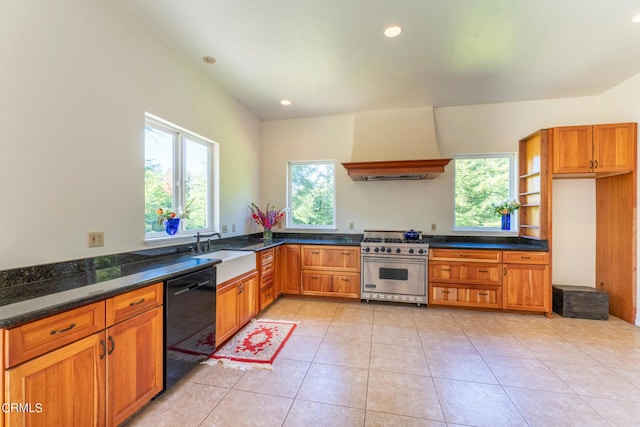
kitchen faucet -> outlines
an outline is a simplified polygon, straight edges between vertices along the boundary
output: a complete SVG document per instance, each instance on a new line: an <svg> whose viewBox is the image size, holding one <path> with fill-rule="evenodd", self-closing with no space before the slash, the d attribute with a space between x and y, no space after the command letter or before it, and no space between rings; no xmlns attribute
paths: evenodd
<svg viewBox="0 0 640 427"><path fill-rule="evenodd" d="M207 249L210 250L211 248L211 238L215 236L216 236L221 239L221 234L216 232L209 234L202 234L199 232L197 232L197 235L192 237L196 237L196 253L201 253L202 251L201 239L204 238L208 238L207 245Z"/></svg>

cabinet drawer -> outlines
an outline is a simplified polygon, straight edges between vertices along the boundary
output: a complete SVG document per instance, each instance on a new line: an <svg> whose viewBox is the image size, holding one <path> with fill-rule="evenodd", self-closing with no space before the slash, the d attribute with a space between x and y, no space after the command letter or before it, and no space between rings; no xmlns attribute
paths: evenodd
<svg viewBox="0 0 640 427"><path fill-rule="evenodd" d="M118 295L106 300L106 321L107 327L133 317L155 307L163 304L163 293L164 287L162 282Z"/></svg>
<svg viewBox="0 0 640 427"><path fill-rule="evenodd" d="M268 286L260 289L259 302L259 309L262 310L272 303L275 298L275 288L272 284Z"/></svg>
<svg viewBox="0 0 640 427"><path fill-rule="evenodd" d="M498 263L502 262L502 251L492 250L468 250L446 249L429 249L429 259L435 261L454 261L473 262L494 263Z"/></svg>
<svg viewBox="0 0 640 427"><path fill-rule="evenodd" d="M5 331L6 342L6 367L11 367L88 336L105 328L105 303L101 301L22 325Z"/></svg>
<svg viewBox="0 0 640 427"><path fill-rule="evenodd" d="M478 287L472 286L452 286L436 284L430 285L429 300L429 304L453 305L460 306L486 308L502 308L502 288L497 286L482 286Z"/></svg>
<svg viewBox="0 0 640 427"><path fill-rule="evenodd" d="M274 250L275 249L271 248L258 252L258 255L260 259L259 263L263 266L270 263L273 263L274 259Z"/></svg>
<svg viewBox="0 0 640 427"><path fill-rule="evenodd" d="M500 265L496 264L485 264L463 263L451 262L447 263L443 262L429 262L429 281L439 282L454 283L484 284L501 285L502 274Z"/></svg>
<svg viewBox="0 0 640 427"><path fill-rule="evenodd" d="M323 247L316 245L302 245L302 268L325 269L332 270L337 269L360 272L360 247L343 247L339 246Z"/></svg>
<svg viewBox="0 0 640 427"><path fill-rule="evenodd" d="M549 252L540 252L518 251L503 251L503 262L513 264L549 264Z"/></svg>
<svg viewBox="0 0 640 427"><path fill-rule="evenodd" d="M307 270L302 272L302 293L306 295L318 295L342 297L355 298L360 299L360 275L352 273L339 273L335 274L323 271L315 271Z"/></svg>

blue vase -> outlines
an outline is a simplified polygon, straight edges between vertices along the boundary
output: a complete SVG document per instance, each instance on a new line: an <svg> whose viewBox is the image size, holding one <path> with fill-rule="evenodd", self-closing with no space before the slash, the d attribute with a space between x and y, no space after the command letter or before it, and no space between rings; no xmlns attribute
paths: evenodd
<svg viewBox="0 0 640 427"><path fill-rule="evenodd" d="M501 218L502 222L501 225L501 229L504 230L509 230L511 229L510 224L511 214L503 214Z"/></svg>
<svg viewBox="0 0 640 427"><path fill-rule="evenodd" d="M167 234L171 235L175 235L178 231L180 222L180 218L170 218L165 221L166 223L166 230Z"/></svg>

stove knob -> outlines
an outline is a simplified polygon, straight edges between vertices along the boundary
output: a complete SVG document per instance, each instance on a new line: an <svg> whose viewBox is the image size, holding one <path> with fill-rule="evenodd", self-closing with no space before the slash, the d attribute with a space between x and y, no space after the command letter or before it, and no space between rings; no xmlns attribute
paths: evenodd
<svg viewBox="0 0 640 427"><path fill-rule="evenodd" d="M408 250L409 254L413 254L414 252L414 250L415 249L411 248Z"/></svg>
<svg viewBox="0 0 640 427"><path fill-rule="evenodd" d="M419 254L423 254L425 252L424 249L419 249Z"/></svg>
<svg viewBox="0 0 640 427"><path fill-rule="evenodd" d="M396 253L400 253L401 251L400 247L399 249L398 247L395 251Z"/></svg>
<svg viewBox="0 0 640 427"><path fill-rule="evenodd" d="M380 251L379 250L377 247L374 249L374 253L375 251L376 253Z"/></svg>
<svg viewBox="0 0 640 427"><path fill-rule="evenodd" d="M391 253L391 248L387 248L386 251L387 253Z"/></svg>
<svg viewBox="0 0 640 427"><path fill-rule="evenodd" d="M380 251L383 252L385 252L385 248L383 245L381 248L380 246Z"/></svg>
<svg viewBox="0 0 640 427"><path fill-rule="evenodd" d="M368 247L367 247L362 250L365 252L370 252L370 248Z"/></svg>

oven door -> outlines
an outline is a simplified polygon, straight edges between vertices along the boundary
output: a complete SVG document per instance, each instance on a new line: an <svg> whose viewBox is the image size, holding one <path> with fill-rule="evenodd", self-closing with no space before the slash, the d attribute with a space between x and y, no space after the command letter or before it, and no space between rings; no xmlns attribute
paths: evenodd
<svg viewBox="0 0 640 427"><path fill-rule="evenodd" d="M362 261L362 292L376 292L388 294L414 295L419 296L426 296L427 280L427 259L423 259L394 257L395 258L387 258L371 256L364 256Z"/></svg>

